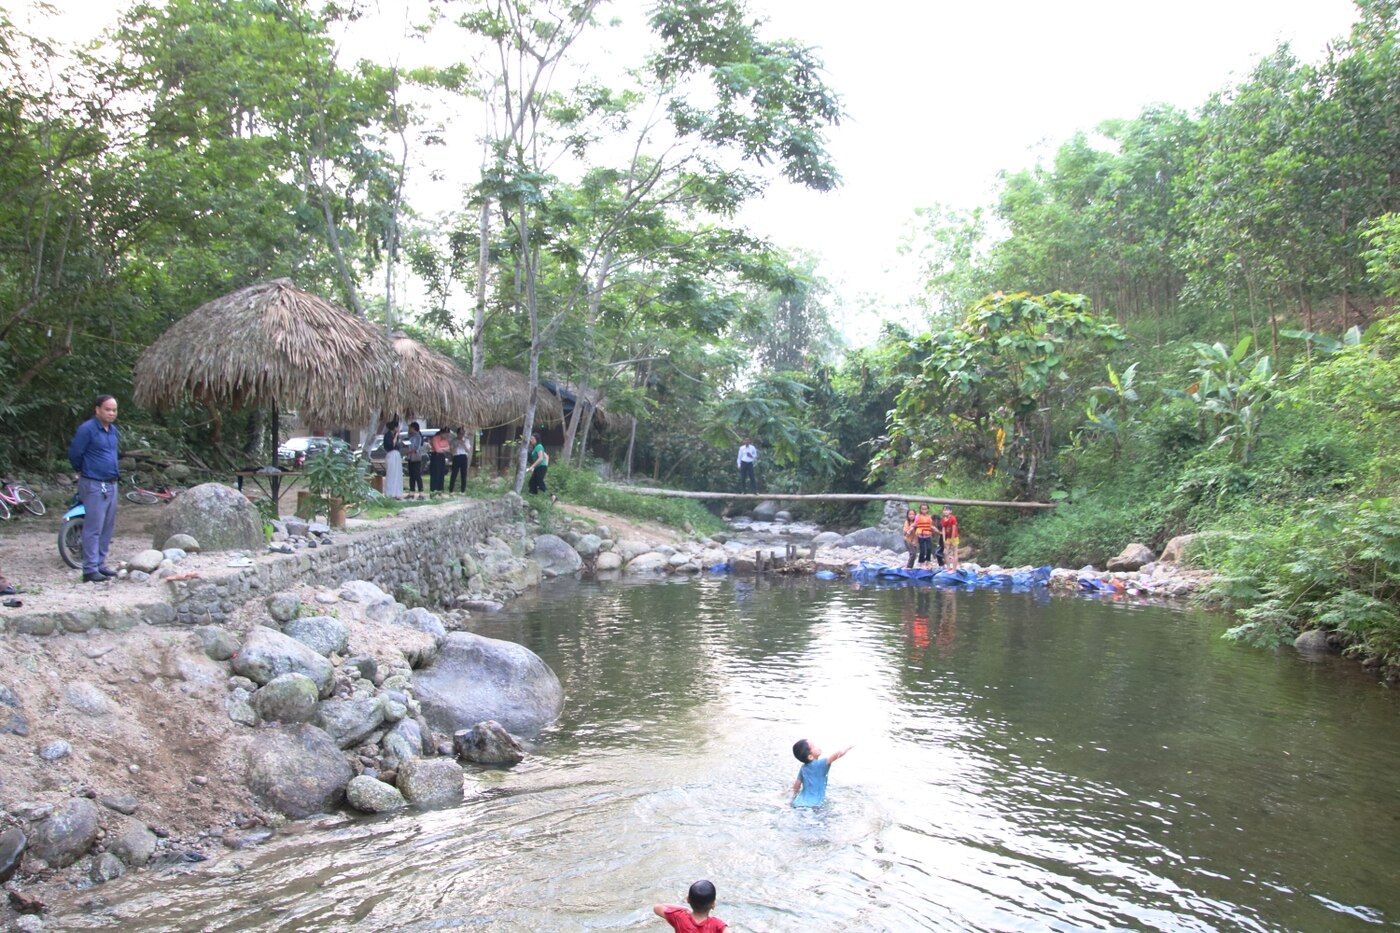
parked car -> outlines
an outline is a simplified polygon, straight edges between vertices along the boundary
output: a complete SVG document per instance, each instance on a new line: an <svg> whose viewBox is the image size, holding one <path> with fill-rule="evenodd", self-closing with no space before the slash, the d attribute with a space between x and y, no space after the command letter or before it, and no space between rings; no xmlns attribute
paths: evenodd
<svg viewBox="0 0 1400 933"><path fill-rule="evenodd" d="M329 447L333 438L321 436L300 436L290 438L279 446L277 452L279 464L295 469L300 469L304 464L307 458Z"/></svg>

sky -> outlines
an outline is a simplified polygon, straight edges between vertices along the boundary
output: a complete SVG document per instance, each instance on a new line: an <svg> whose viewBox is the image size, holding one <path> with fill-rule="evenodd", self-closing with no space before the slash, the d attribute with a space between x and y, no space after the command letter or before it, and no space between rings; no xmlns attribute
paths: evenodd
<svg viewBox="0 0 1400 933"><path fill-rule="evenodd" d="M763 200L744 209L741 220L779 245L811 252L838 299L838 327L854 345L874 338L881 313L893 316L918 286L908 263L897 254L917 208L941 204L963 208L994 202L997 173L1029 167L1078 130L1090 131L1104 119L1133 116L1149 103L1164 102L1190 110L1250 71L1257 60L1285 40L1303 61L1320 61L1330 40L1345 35L1356 16L1352 0L1180 0L1169 6L1132 0L886 0L858 6L847 0L749 0L754 15L766 19L765 37L797 39L819 50L829 85L840 95L846 116L829 134L829 148L844 182L836 192L816 193L775 182ZM392 38L404 21L404 4L422 0L376 0L383 25L367 23L357 54L401 55ZM111 0L60 0L59 33L92 34L117 17ZM420 167L418 184L435 168L443 179L419 203L456 204L457 170L474 170L479 157L440 149L445 165ZM606 9L636 35L644 28L648 0L613 0ZM479 128L468 125L457 138L472 138Z"/></svg>

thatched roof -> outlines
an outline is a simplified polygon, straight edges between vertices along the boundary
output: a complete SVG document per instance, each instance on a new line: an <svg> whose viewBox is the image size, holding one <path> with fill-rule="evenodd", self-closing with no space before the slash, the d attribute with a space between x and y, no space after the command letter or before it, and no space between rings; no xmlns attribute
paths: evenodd
<svg viewBox="0 0 1400 933"><path fill-rule="evenodd" d="M206 404L239 407L277 406L297 409L304 420L312 424L339 425L365 421L384 405L386 391L396 382L397 362L392 346L379 328L320 298L301 290L286 278L243 288L199 307L174 325L142 354L136 365L134 401L151 409L169 408L187 396Z"/></svg>
<svg viewBox="0 0 1400 933"><path fill-rule="evenodd" d="M480 426L484 428L503 426L523 421L529 395L529 378L515 371L497 367L487 370L479 377L483 406L483 419ZM560 425L563 419L561 402L558 397L541 387L537 400L536 423L545 426Z"/></svg>
<svg viewBox="0 0 1400 933"><path fill-rule="evenodd" d="M485 400L481 385L448 357L401 333L395 333L391 339L399 360L400 378L386 399L385 411L419 414L440 426L475 425L485 423Z"/></svg>

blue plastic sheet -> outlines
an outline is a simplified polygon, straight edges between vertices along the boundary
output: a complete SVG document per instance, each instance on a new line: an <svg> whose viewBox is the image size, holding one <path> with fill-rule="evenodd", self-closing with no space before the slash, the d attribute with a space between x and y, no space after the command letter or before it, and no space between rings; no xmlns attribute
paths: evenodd
<svg viewBox="0 0 1400 933"><path fill-rule="evenodd" d="M979 574L969 569L952 570L894 567L863 561L849 572L853 579L864 581L910 582L941 586L972 588L1026 588L1048 585L1052 568L1046 566L1027 571L1005 572Z"/></svg>
<svg viewBox="0 0 1400 933"><path fill-rule="evenodd" d="M838 575L834 572L829 570L822 570L812 574L815 578L823 580L830 580L837 579Z"/></svg>

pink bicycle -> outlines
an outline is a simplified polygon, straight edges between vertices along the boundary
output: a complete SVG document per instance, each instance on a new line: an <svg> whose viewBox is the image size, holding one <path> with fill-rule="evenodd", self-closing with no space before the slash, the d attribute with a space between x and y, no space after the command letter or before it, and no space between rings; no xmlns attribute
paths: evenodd
<svg viewBox="0 0 1400 933"><path fill-rule="evenodd" d="M35 516L42 516L45 512L45 506L41 498L37 494L27 487L9 480L4 480L0 485L0 520L9 520L14 512L21 508Z"/></svg>

